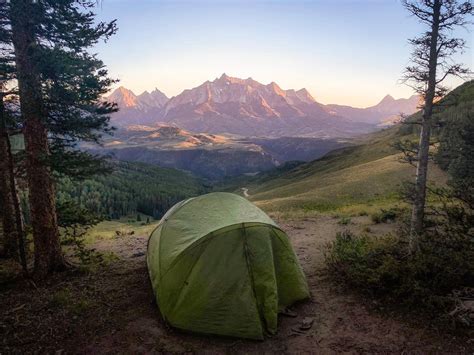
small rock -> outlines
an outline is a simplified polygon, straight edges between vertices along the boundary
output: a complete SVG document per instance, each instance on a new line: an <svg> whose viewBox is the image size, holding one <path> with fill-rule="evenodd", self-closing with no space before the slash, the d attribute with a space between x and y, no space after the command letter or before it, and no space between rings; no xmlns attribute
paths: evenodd
<svg viewBox="0 0 474 355"><path fill-rule="evenodd" d="M299 329L304 330L309 330L312 326L314 322L314 318L310 317L304 317L302 321L300 326Z"/></svg>

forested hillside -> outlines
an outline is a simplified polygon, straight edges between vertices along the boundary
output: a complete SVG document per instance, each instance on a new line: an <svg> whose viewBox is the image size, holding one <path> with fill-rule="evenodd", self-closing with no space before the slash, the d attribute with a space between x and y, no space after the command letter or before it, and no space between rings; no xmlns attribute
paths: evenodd
<svg viewBox="0 0 474 355"><path fill-rule="evenodd" d="M114 171L106 176L99 175L83 181L73 181L68 178L62 179L58 187L58 202L70 199L94 213L107 218L119 218L130 214L141 213L160 218L169 207L183 199L204 193L207 189L200 180L187 173L177 170L158 167L142 163L136 163L116 161L112 163Z"/></svg>

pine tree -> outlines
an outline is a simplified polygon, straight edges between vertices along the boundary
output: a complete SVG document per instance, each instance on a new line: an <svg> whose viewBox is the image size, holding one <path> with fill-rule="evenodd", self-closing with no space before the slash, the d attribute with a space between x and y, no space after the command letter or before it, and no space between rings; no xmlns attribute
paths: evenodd
<svg viewBox="0 0 474 355"><path fill-rule="evenodd" d="M115 22L95 24L95 16L91 9L96 5L96 1L80 0L11 0L9 17L11 25L20 101L26 148L26 169L29 192L29 199L35 251L35 275L40 278L46 276L49 272L62 269L65 264L59 241L59 235L55 204L55 190L52 169L63 166L63 172L71 172L67 168L75 167L73 161L86 165L96 164L93 157L74 149L79 140L99 141L102 132L109 130L108 121L108 114L116 109L113 105L101 102L100 97L108 90L112 80L108 78L102 62L87 51L102 38L107 38L116 31Z"/></svg>
<svg viewBox="0 0 474 355"><path fill-rule="evenodd" d="M6 115L3 100L3 94L0 92L0 156L2 157L0 160L0 204L2 208L3 236L3 256L9 258L17 258L18 254L18 241L19 237L17 227L15 223L15 216L14 195L16 191L12 189L11 181L14 180L12 168L12 158L8 133L6 129Z"/></svg>
<svg viewBox="0 0 474 355"><path fill-rule="evenodd" d="M5 3L5 6L0 7L0 157L0 203L3 211L2 216L4 243L4 256L14 258L20 257L21 262L25 272L27 272L25 251L24 244L24 232L22 214L18 196L15 175L13 158L11 148L9 133L9 129L14 125L12 119L14 115L11 107L17 97L15 92L7 89L15 78L15 67L11 50L11 33L8 18L8 8ZM10 107L6 107L4 100L7 100Z"/></svg>

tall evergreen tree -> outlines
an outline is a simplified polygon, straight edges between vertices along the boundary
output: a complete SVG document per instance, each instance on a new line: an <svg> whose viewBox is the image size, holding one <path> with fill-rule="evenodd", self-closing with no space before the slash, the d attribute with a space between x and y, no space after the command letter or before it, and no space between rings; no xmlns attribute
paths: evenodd
<svg viewBox="0 0 474 355"><path fill-rule="evenodd" d="M15 67L13 57L11 54L11 33L8 18L8 7L6 3L4 6L0 7L0 158L0 203L3 211L2 218L4 242L4 256L16 258L20 255L23 266L26 272L26 262L23 241L24 233L19 200L17 193L13 159L9 136L9 128L11 128L13 123L11 119L14 115L11 109L12 103L16 97L14 90L8 90L7 87L14 87L13 82L15 78ZM10 108L7 108L4 101L8 99Z"/></svg>
<svg viewBox="0 0 474 355"><path fill-rule="evenodd" d="M29 192L29 199L35 251L35 275L40 278L46 276L49 272L61 269L66 265L60 247L58 226L55 205L55 191L52 170L56 165L66 170L74 165L69 163L74 160L89 165L95 162L92 157L75 149L80 140L99 141L102 132L109 130L108 121L108 114L115 110L115 106L101 101L101 96L108 90L112 80L108 78L103 63L87 51L102 38L106 39L116 31L115 22L107 23L95 23L95 16L92 10L97 2L86 0L10 0L10 17L22 117L26 149L26 169Z"/></svg>
<svg viewBox="0 0 474 355"><path fill-rule="evenodd" d="M410 237L412 248L417 235L422 234L424 217L431 131L432 119L437 100L447 92L447 88L441 84L450 75L459 76L468 73L468 69L464 68L459 64L453 63L452 56L465 48L465 41L459 38L452 37L453 30L458 27L463 26L469 23L468 17L474 14L472 1L446 0L404 0L403 4L408 11L428 28L419 37L409 40L413 47L411 65L406 68L404 80L422 96L424 103L420 125L421 129L417 153L416 164L417 168L411 222Z"/></svg>
<svg viewBox="0 0 474 355"><path fill-rule="evenodd" d="M15 223L15 211L14 200L16 191L12 189L11 181L13 180L12 158L8 133L6 127L6 114L3 101L3 95L0 91L0 178L0 203L2 210L3 236L3 256L9 258L16 258L18 255L18 241L19 237L17 227Z"/></svg>

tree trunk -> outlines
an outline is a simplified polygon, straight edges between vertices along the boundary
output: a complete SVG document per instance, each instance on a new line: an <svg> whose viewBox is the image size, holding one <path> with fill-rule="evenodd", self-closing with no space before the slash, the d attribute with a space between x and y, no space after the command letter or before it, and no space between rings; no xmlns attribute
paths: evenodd
<svg viewBox="0 0 474 355"><path fill-rule="evenodd" d="M430 49L428 85L425 97L425 103L423 111L419 144L418 159L415 184L415 193L411 219L410 234L410 249L413 250L417 236L421 234L423 230L424 215L425 207L427 178L429 157L430 138L431 130L431 120L436 89L437 54L441 0L435 0L433 8L433 19L431 33Z"/></svg>
<svg viewBox="0 0 474 355"><path fill-rule="evenodd" d="M39 77L35 65L33 54L36 44L34 28L31 18L26 15L37 11L32 0L11 0L11 13L12 35L14 47L22 117L25 125L24 130L26 153L26 169L29 192L29 200L33 233L35 262L34 273L37 278L42 278L52 271L63 269L65 264L59 241L59 233L55 205L55 194L53 182L48 164L49 152L47 130L44 124L47 115L44 108Z"/></svg>
<svg viewBox="0 0 474 355"><path fill-rule="evenodd" d="M9 148L10 169L11 173L10 178L10 185L13 192L13 202L15 213L15 221L17 233L18 241L18 249L20 261L25 276L28 276L27 258L26 254L25 241L25 233L23 217L16 182L14 170L14 163L10 143L8 148Z"/></svg>
<svg viewBox="0 0 474 355"><path fill-rule="evenodd" d="M17 227L15 221L15 215L14 194L16 194L16 190L12 190L11 185L11 181L13 172L11 169L11 156L8 132L7 134L5 123L3 100L3 95L0 94L0 157L2 157L0 160L0 204L2 208L3 238L3 256L7 258L18 258L18 243L19 237Z"/></svg>

